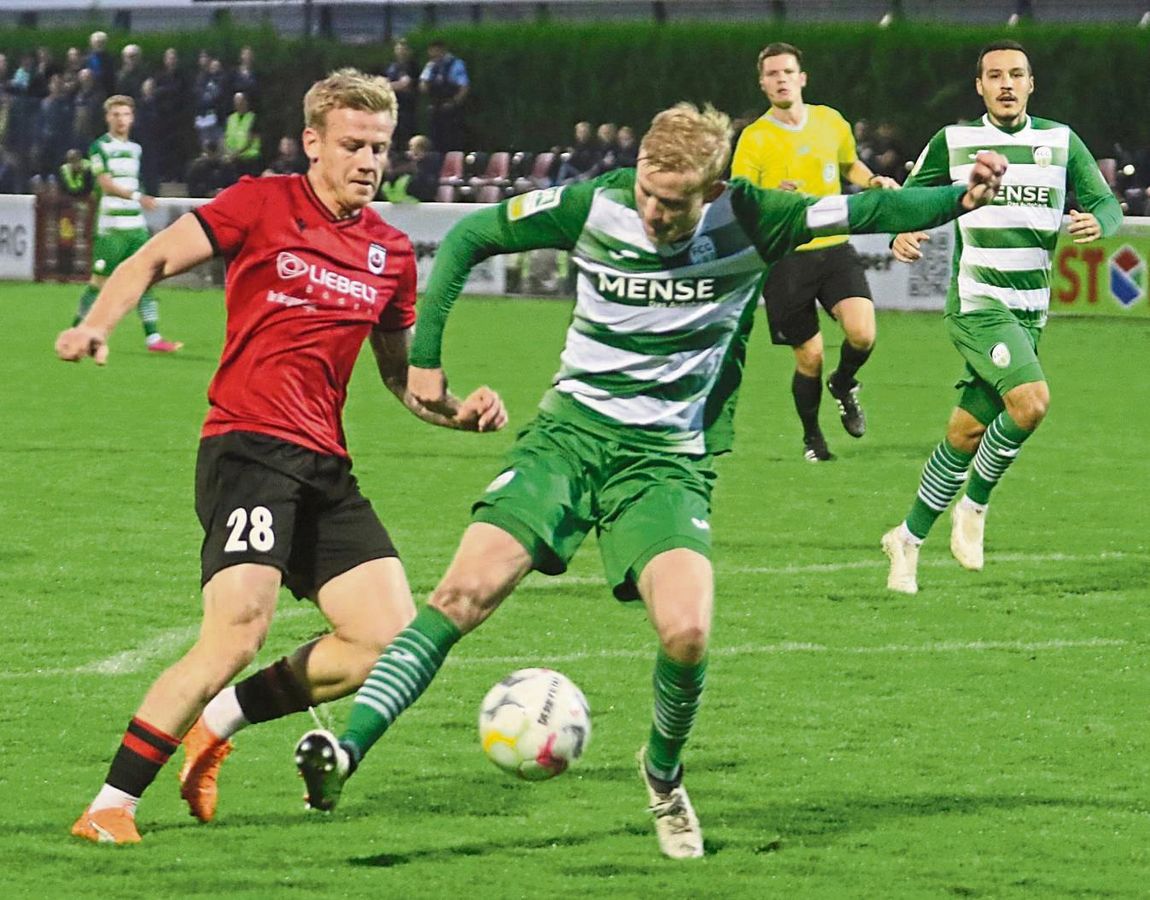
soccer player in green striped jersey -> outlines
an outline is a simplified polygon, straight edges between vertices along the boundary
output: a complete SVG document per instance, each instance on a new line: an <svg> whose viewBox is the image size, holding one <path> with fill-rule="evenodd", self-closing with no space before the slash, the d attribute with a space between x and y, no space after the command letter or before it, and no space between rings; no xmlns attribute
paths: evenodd
<svg viewBox="0 0 1150 900"><path fill-rule="evenodd" d="M1083 210L1071 209L1068 231L1077 244L1115 233L1122 220L1121 209L1085 145L1067 125L1027 115L1027 105L1035 83L1026 50L1015 41L999 41L984 48L978 58L975 86L987 109L978 122L944 127L921 154L905 186L963 183L978 151L988 148L1007 156L1011 167L994 202L957 222L952 279L946 303L945 319L951 339L966 363L958 400L944 437L927 461L907 519L882 537L882 548L889 558L888 589L916 594L918 550L933 524L966 484L966 494L952 507L951 551L962 567L975 571L983 569L985 516L992 491L1047 413L1051 395L1036 351L1048 315L1052 265L1069 182ZM925 232L898 233L891 247L896 258L907 263L921 258Z"/></svg>
<svg viewBox="0 0 1150 900"><path fill-rule="evenodd" d="M407 388L433 409L445 399L446 383L439 354L447 316L474 265L491 255L546 247L568 250L578 270L577 298L558 372L534 420L521 432L502 469L473 507L472 520L446 573L417 617L389 646L358 693L347 727L339 738L323 730L308 732L297 745L296 758L313 808L331 809L351 772L394 720L424 692L454 643L485 620L531 570L560 575L588 533L595 531L608 580L619 600L643 599L657 635L652 723L639 761L662 853L677 859L703 855L701 829L682 782L681 755L702 696L713 602L710 510L714 455L731 449L731 418L748 336L765 273L785 253L819 235L879 231L894 221L898 230L946 221L989 200L1006 165L997 153L982 154L970 173L969 186L822 197L759 188L744 179L719 180L730 154L728 117L684 103L657 114L640 147L638 168L615 171L586 182L524 194L466 217L444 239L419 313Z"/></svg>
<svg viewBox="0 0 1150 900"><path fill-rule="evenodd" d="M156 208L155 199L141 192L139 177L142 150L139 144L128 139L134 119L135 100L127 95L112 95L104 103L108 132L95 140L89 149L89 158L98 191L95 237L92 250L92 271L73 322L75 326L86 316L107 279L118 266L147 242L150 236L142 212ZM149 288L143 293L137 306L137 312L143 324L148 351L159 353L172 353L181 349L182 343L165 340L159 329L159 302Z"/></svg>

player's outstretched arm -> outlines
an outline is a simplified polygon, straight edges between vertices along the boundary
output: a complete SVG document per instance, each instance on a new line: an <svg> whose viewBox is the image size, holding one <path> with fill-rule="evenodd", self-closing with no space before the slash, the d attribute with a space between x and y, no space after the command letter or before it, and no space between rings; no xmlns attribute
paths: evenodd
<svg viewBox="0 0 1150 900"><path fill-rule="evenodd" d="M156 282L184 271L211 258L213 251L210 241L196 217L189 212L154 236L138 251L118 267L108 279L90 311L80 324L61 333L56 340L55 349L59 358L66 361L78 361L91 355L98 364L105 364L108 355L107 338L121 318L136 306L145 290Z"/></svg>
<svg viewBox="0 0 1150 900"><path fill-rule="evenodd" d="M371 343L381 377L386 387L415 415L424 421L443 427L482 432L501 430L508 422L508 416L499 394L485 386L478 388L462 401L448 391L442 369L420 369L409 365L408 356L412 339L412 329L393 331L374 329L371 336Z"/></svg>

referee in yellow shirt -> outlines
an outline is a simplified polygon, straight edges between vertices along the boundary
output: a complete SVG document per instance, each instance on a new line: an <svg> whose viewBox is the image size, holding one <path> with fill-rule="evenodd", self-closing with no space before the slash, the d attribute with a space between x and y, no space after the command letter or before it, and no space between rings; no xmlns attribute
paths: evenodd
<svg viewBox="0 0 1150 900"><path fill-rule="evenodd" d="M818 423L824 351L816 300L840 323L845 335L838 367L826 383L838 405L843 426L854 438L864 435L867 422L858 397L860 385L855 376L872 352L876 331L873 303L861 259L843 236L816 238L777 263L771 270L763 291L772 342L793 347L796 367L792 382L793 399L804 430L804 458L813 463L833 459ZM840 113L830 107L804 103L802 93L807 81L799 48L780 41L766 46L758 56L759 83L771 106L766 113L743 130L732 158L732 177L742 177L761 187L797 191L816 196L841 194L840 178L863 188L899 188L897 181L874 173L858 159L852 129Z"/></svg>

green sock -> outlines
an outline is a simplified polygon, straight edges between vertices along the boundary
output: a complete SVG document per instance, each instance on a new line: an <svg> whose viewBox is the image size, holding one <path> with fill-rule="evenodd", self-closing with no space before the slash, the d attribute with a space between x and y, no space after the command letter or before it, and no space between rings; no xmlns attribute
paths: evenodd
<svg viewBox="0 0 1150 900"><path fill-rule="evenodd" d="M158 323L159 317L158 300L150 290L144 292L137 306L137 311L142 323L146 337L159 334L159 328Z"/></svg>
<svg viewBox="0 0 1150 900"><path fill-rule="evenodd" d="M1033 433L1022 428L1003 410L989 425L974 456L970 480L966 495L973 501L983 505L988 504L990 493L1016 458L1024 441Z"/></svg>
<svg viewBox="0 0 1150 900"><path fill-rule="evenodd" d="M79 324L88 313L95 301L99 292L97 288L88 283L80 299L77 311L72 323L73 327Z"/></svg>
<svg viewBox="0 0 1150 900"><path fill-rule="evenodd" d="M974 455L958 450L944 440L935 448L924 467L916 497L906 520L908 530L918 538L924 540L936 520L960 491Z"/></svg>
<svg viewBox="0 0 1150 900"><path fill-rule="evenodd" d="M705 679L706 659L697 664L684 664L672 661L660 647L656 660L654 675L654 715L647 747L646 765L650 774L663 781L674 782L679 778L681 752L687 740L700 704Z"/></svg>
<svg viewBox="0 0 1150 900"><path fill-rule="evenodd" d="M463 636L456 625L446 616L435 608L425 606L408 627L401 631L381 655L371 673L357 693L347 726L340 738L340 743L349 744L357 763L380 738L401 713L422 695L441 666L449 650Z"/></svg>

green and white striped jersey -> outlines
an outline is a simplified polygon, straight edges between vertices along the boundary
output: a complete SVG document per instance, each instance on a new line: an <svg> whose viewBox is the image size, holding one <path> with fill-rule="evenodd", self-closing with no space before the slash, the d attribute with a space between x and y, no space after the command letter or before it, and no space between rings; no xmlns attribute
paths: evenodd
<svg viewBox="0 0 1150 900"><path fill-rule="evenodd" d="M957 224L952 280L948 293L947 314L961 314L1004 306L1027 319L1042 324L1049 308L1053 257L1062 221L1069 181L1082 208L1095 214L1105 235L1113 233L1121 223L1121 209L1084 144L1068 126L1028 115L1022 124L1010 130L994 125L986 115L976 123L946 126L935 135L919 157L905 185L965 184L978 151L995 150L1008 158L1008 168L995 202L962 217Z"/></svg>
<svg viewBox="0 0 1150 900"><path fill-rule="evenodd" d="M548 247L570 250L578 271L576 301L558 372L540 407L550 414L628 444L688 454L730 450L734 399L741 377L747 341L764 276L769 265L798 245L824 234L884 231L883 222L941 223L959 214L962 189L948 188L816 198L795 193L760 189L738 178L712 203L705 205L694 234L675 245L657 246L647 238L634 202L635 171L612 172L591 181L524 194L461 219L444 240L419 311L411 362L420 367L438 368L445 319L473 266L491 255Z"/></svg>
<svg viewBox="0 0 1150 900"><path fill-rule="evenodd" d="M101 173L109 174L117 186L130 191L139 191L139 175L142 150L139 144L128 140L119 140L106 133L93 142L88 152L93 176L98 179ZM145 228L146 226L139 201L109 195L101 192L97 214L97 233L121 230Z"/></svg>

